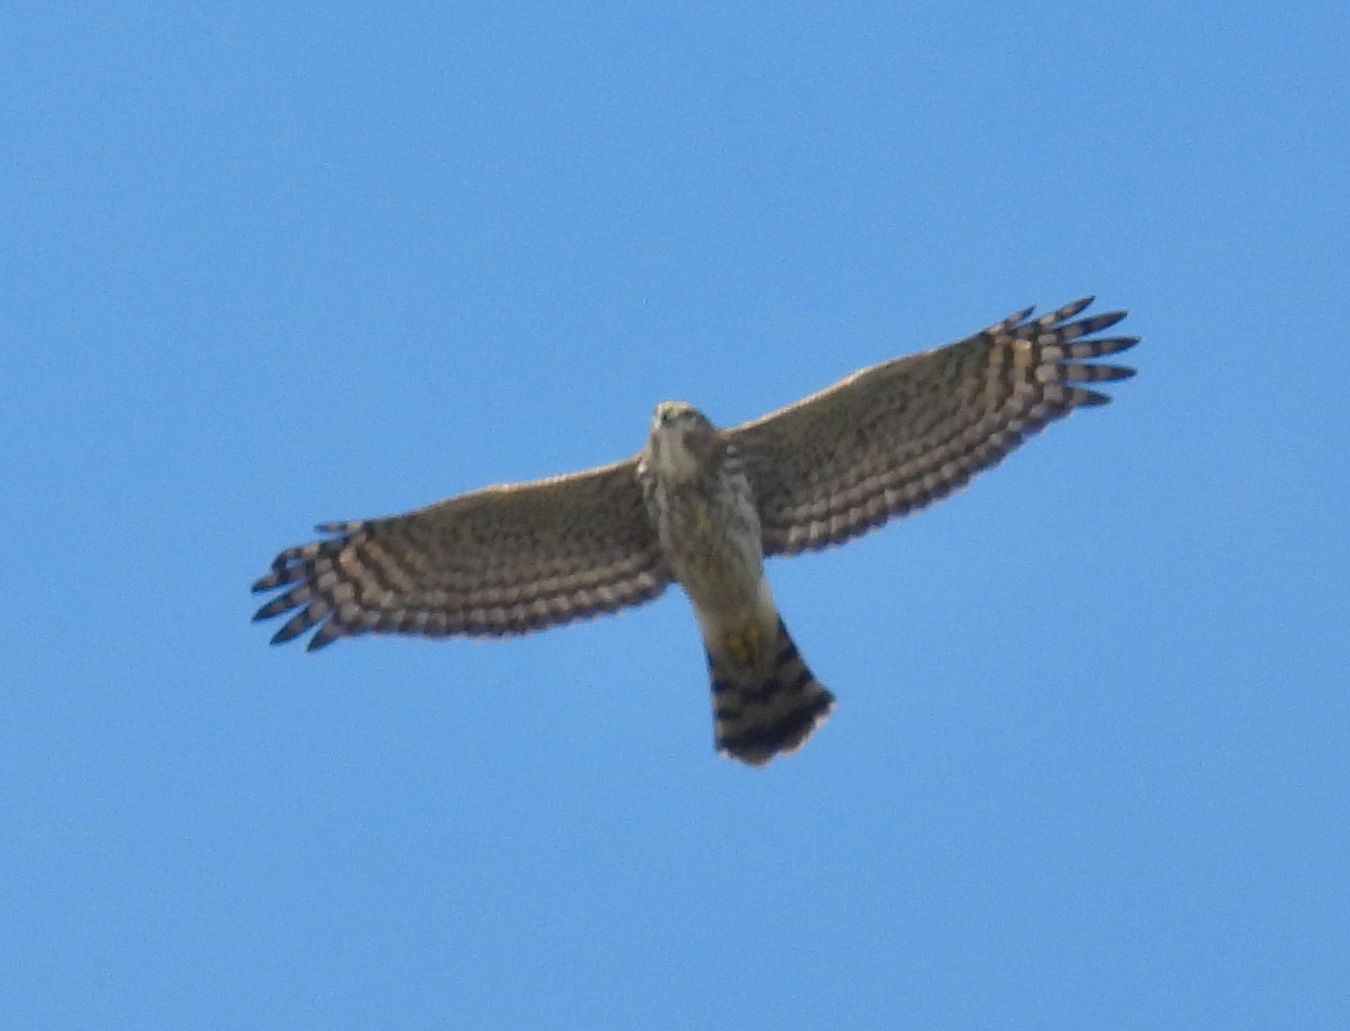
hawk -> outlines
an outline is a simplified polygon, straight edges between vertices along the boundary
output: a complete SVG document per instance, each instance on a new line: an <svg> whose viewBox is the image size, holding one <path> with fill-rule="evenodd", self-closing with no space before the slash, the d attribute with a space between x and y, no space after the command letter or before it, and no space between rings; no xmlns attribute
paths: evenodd
<svg viewBox="0 0 1350 1031"><path fill-rule="evenodd" d="M308 649L367 632L484 636L516 635L649 601L677 580L689 597L700 625L712 684L716 748L754 766L800 746L831 712L835 698L811 673L783 623L763 570L764 559L840 543L950 494L1055 418L1110 399L1083 384L1126 379L1134 369L1082 361L1123 351L1139 342L1136 337L1093 336L1124 319L1123 310L1077 318L1092 301L1089 296L1034 319L1030 307L960 341L873 365L789 406L729 429L720 429L690 403L666 401L657 405L646 444L634 458L570 474L476 490L400 515L319 525L329 538L282 551L252 590L278 592L257 610L256 620L291 614L271 640L281 644L314 629Z"/></svg>

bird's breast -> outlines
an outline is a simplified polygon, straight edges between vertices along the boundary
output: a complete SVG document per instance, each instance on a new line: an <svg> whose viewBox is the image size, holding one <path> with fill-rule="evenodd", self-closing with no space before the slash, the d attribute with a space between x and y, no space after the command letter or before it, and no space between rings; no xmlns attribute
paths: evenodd
<svg viewBox="0 0 1350 1031"><path fill-rule="evenodd" d="M758 518L746 484L721 478L710 486L658 484L652 495L650 505L666 560L697 606L715 609L738 608L750 602L756 594L762 573L762 549Z"/></svg>

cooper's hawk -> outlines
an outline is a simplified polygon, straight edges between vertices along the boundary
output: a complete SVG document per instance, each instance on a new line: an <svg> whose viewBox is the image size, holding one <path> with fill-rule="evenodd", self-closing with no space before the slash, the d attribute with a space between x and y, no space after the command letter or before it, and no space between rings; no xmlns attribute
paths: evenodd
<svg viewBox="0 0 1350 1031"><path fill-rule="evenodd" d="M647 601L676 579L684 586L700 622L711 676L717 749L755 765L799 746L828 715L835 699L807 668L780 618L763 570L763 558L840 543L955 491L1050 421L1078 407L1105 403L1109 397L1079 384L1125 379L1133 369L1079 361L1124 351L1137 337L1089 337L1123 319L1122 310L1074 320L1092 300L1087 297L1033 320L1029 308L961 341L871 366L808 398L747 423L722 431L688 403L658 404L646 446L629 460L567 475L475 490L405 514L318 526L334 537L282 551L253 590L285 589L257 610L255 620L292 613L272 640L281 644L317 627L307 646L314 650L343 635L392 631L432 636L519 634Z"/></svg>

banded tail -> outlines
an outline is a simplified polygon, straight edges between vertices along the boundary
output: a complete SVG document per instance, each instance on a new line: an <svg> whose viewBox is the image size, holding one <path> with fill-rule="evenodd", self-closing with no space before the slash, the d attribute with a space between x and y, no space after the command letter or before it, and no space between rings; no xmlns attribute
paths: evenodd
<svg viewBox="0 0 1350 1031"><path fill-rule="evenodd" d="M753 765L764 765L776 754L794 751L828 718L836 699L810 672L781 619L777 617L774 637L761 649L755 631L727 641L715 651L709 648L708 659L713 691L716 743L717 750Z"/></svg>

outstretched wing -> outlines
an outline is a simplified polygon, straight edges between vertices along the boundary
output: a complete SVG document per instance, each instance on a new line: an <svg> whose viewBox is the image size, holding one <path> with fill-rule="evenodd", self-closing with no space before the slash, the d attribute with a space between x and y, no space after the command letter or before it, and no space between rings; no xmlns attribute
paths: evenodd
<svg viewBox="0 0 1350 1031"><path fill-rule="evenodd" d="M742 456L756 493L766 554L782 554L839 543L951 493L977 472L990 467L1031 434L1077 407L1106 403L1108 396L1078 384L1125 379L1134 374L1131 368L1079 361L1125 350L1139 341L1134 337L1089 337L1125 318L1120 310L1071 321L1092 302L1091 296L1032 320L1030 307L964 340L871 366L799 402L727 431L728 438Z"/></svg>
<svg viewBox="0 0 1350 1031"><path fill-rule="evenodd" d="M257 611L255 620L293 613L272 639L280 644L318 626L307 647L316 649L341 636L373 632L484 635L518 634L635 604L657 596L671 580L648 520L636 474L635 458L574 474L477 490L402 515L319 526L336 537L284 550L252 588L256 593L285 588Z"/></svg>

